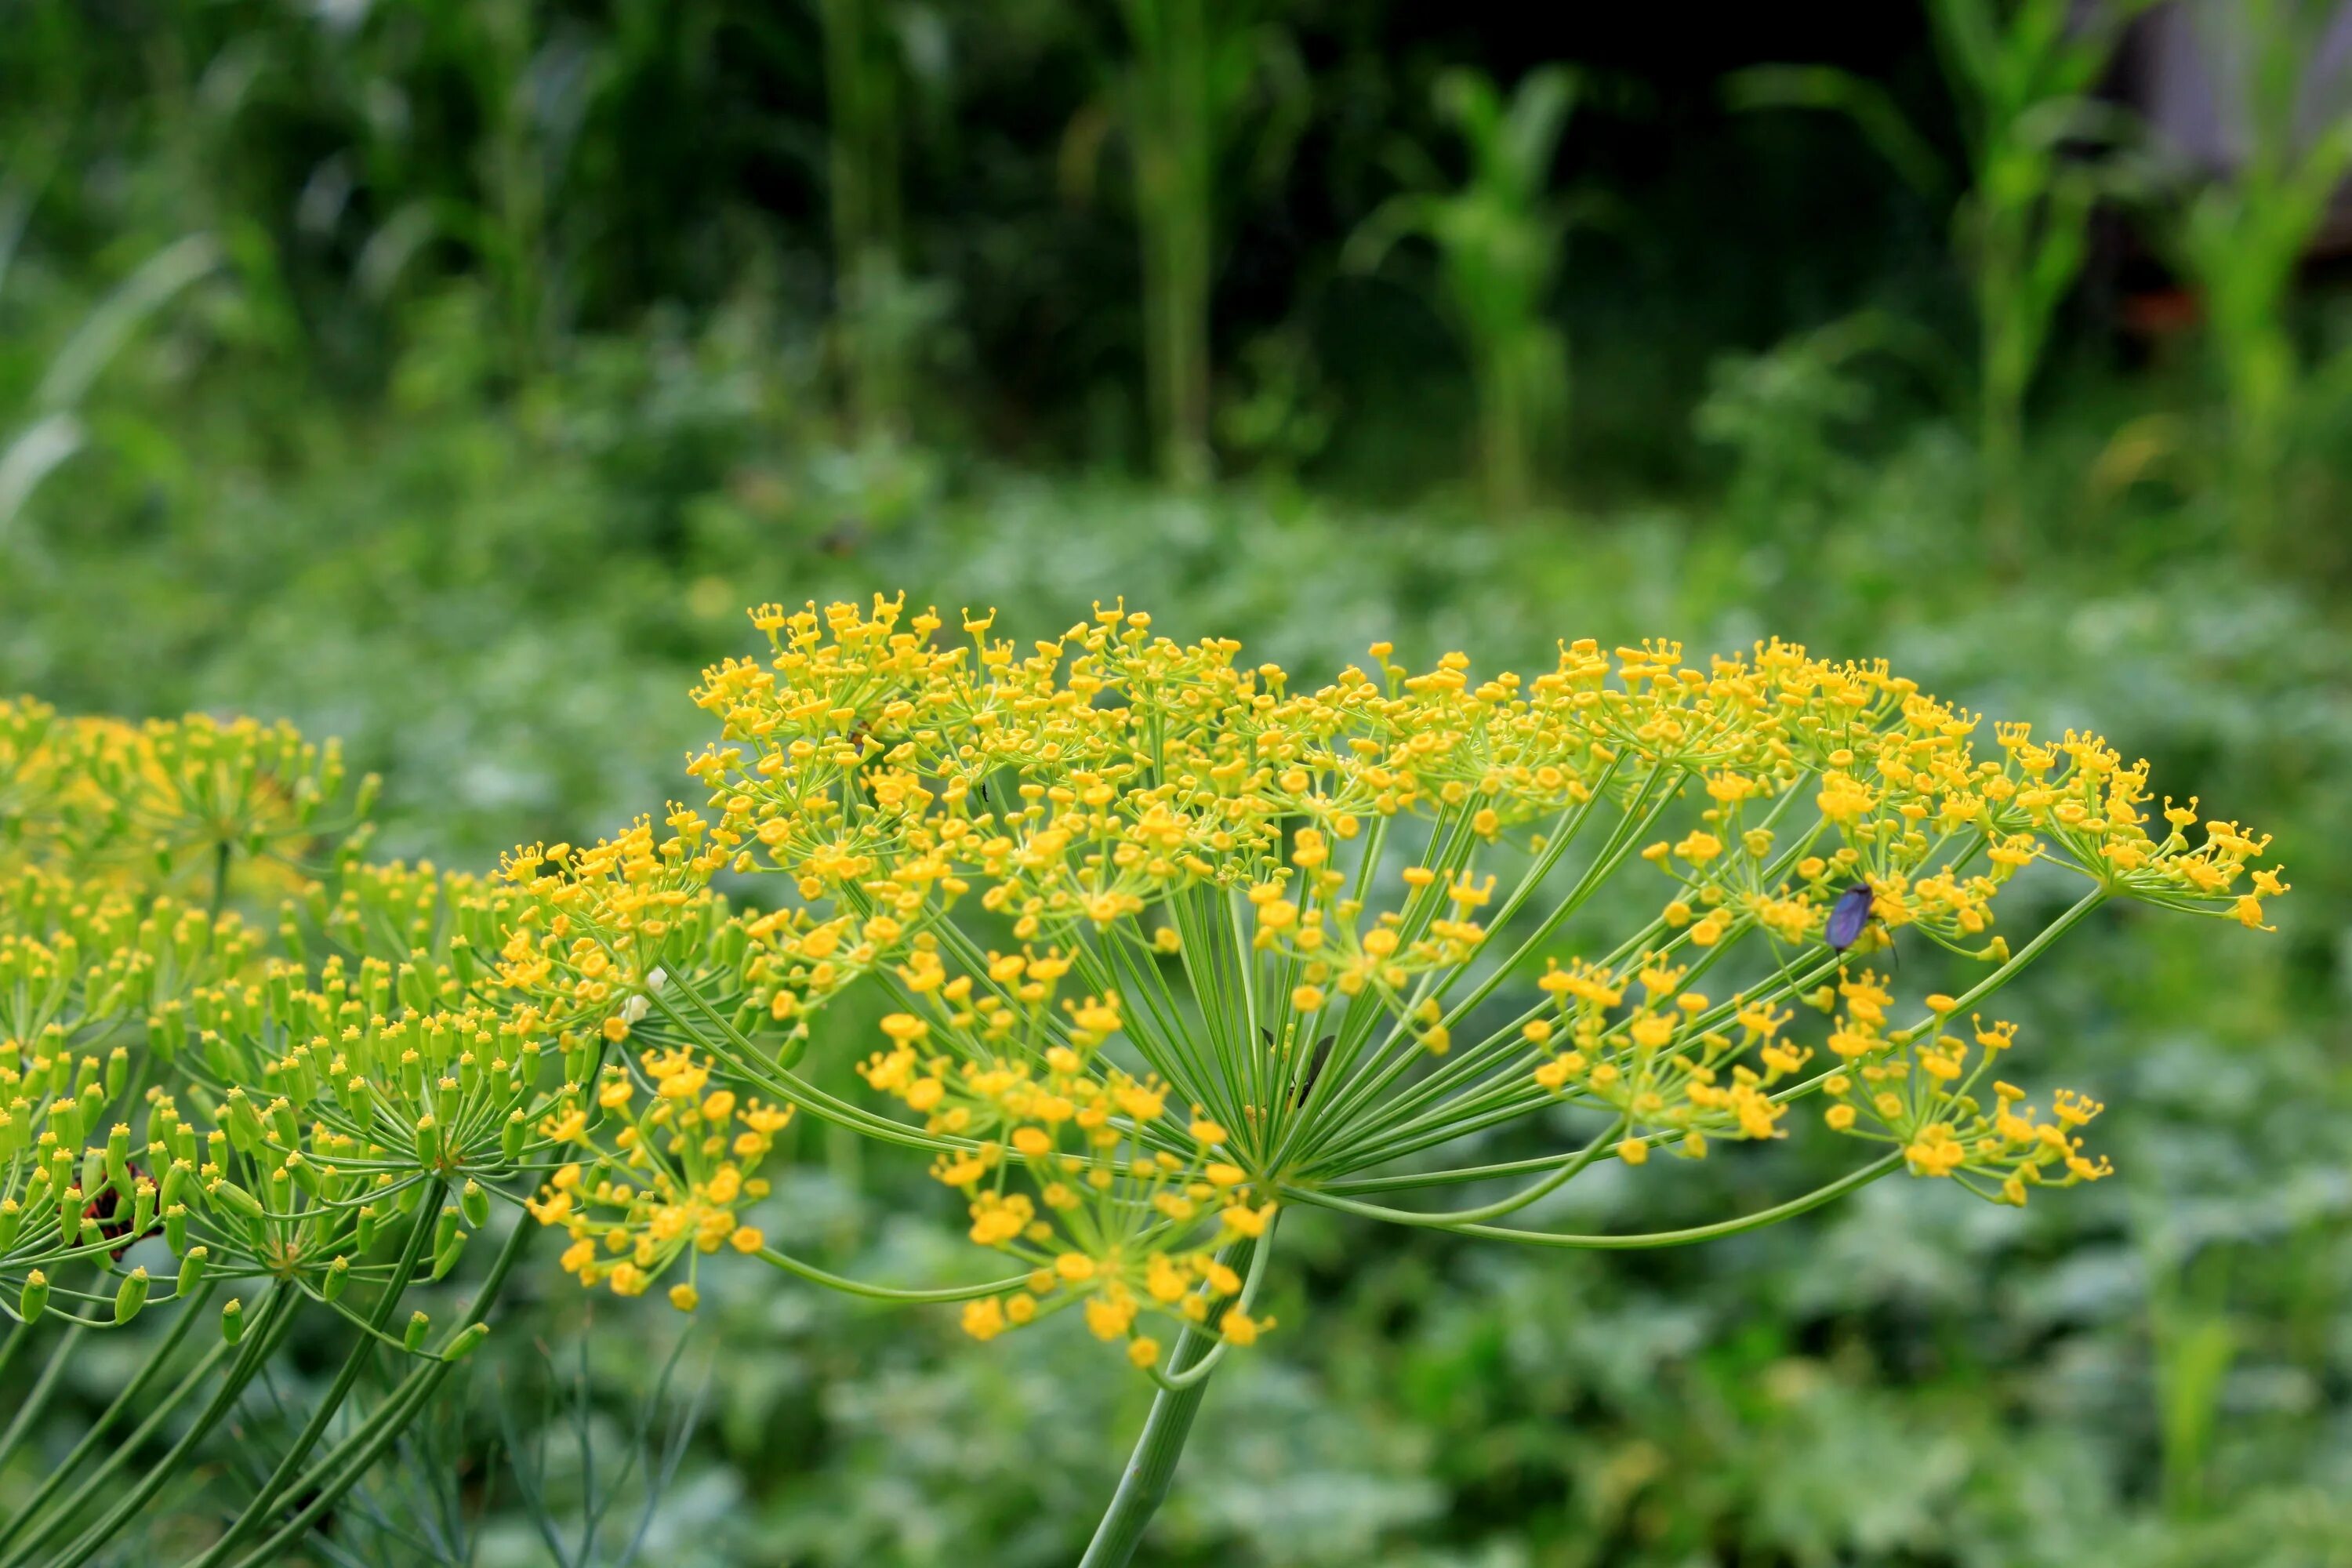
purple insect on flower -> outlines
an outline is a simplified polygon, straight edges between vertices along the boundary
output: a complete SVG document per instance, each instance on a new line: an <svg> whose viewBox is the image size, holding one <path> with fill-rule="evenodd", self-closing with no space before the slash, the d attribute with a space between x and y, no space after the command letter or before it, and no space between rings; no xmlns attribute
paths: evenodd
<svg viewBox="0 0 2352 1568"><path fill-rule="evenodd" d="M1856 942L1869 923L1873 903L1872 890L1866 883L1857 883L1846 889L1832 906L1826 923L1826 942L1833 951L1843 952Z"/></svg>

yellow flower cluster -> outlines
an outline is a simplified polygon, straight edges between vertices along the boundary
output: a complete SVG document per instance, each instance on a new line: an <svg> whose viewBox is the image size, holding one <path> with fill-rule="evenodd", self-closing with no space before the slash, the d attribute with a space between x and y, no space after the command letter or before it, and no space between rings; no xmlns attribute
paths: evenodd
<svg viewBox="0 0 2352 1568"><path fill-rule="evenodd" d="M880 1025L890 1044L860 1065L866 1081L924 1117L926 1130L965 1145L938 1156L931 1173L968 1200L971 1239L1019 1260L1031 1271L1022 1289L967 1303L963 1327L982 1341L1076 1304L1097 1338L1123 1342L1136 1365L1156 1364L1162 1346L1140 1326L1146 1313L1213 1328L1225 1339L1246 1344L1273 1324L1234 1301L1242 1286L1234 1269L1216 1257L1221 1242L1264 1235L1276 1205L1256 1197L1244 1171L1226 1156L1227 1131L1197 1110L1188 1118L1171 1114L1166 1086L1155 1075L1138 1078L1103 1058L1104 1047L1124 1025L1118 994L1056 999L1072 961L1060 952L989 953L978 972L950 973L933 936L921 934L898 977L920 1011L891 1014Z"/></svg>
<svg viewBox="0 0 2352 1568"><path fill-rule="evenodd" d="M85 875L104 871L136 884L151 879L218 878L232 860L280 867L278 880L324 837L341 835L356 853L377 784L373 775L362 781L355 802L336 808L348 779L338 743L313 744L289 724L266 725L242 718L223 722L201 714L135 724L106 718L66 717L30 699L0 699L0 865L30 864Z"/></svg>
<svg viewBox="0 0 2352 1568"><path fill-rule="evenodd" d="M1980 1078L2014 1042L2015 1026L1971 1019L1973 1044L1945 1029L1956 1004L1940 994L1926 998L1935 1030L1881 1033L1890 998L1874 973L1866 971L1839 985L1848 1008L1831 1041L1845 1065L1824 1079L1823 1092L1833 1101L1823 1115L1830 1128L1897 1146L1914 1174L1954 1178L1979 1194L2021 1206L2033 1185L2070 1186L2110 1175L2110 1163L2087 1157L2074 1131L2105 1109L2086 1097L2062 1089L2053 1098L2052 1121L2043 1121L2019 1088L1996 1080L1990 1112L1972 1092Z"/></svg>
<svg viewBox="0 0 2352 1568"><path fill-rule="evenodd" d="M562 1226L572 1239L561 1265L587 1287L604 1285L622 1297L639 1295L683 1258L689 1276L669 1287L668 1299L680 1310L691 1310L700 1300L695 1278L696 1258L727 1247L755 1254L765 1245L760 1231L740 1222L739 1210L768 1194L769 1183L753 1174L793 1113L710 1085L710 1067L688 1051L647 1049L636 1062L649 1092L636 1111L640 1079L624 1065L607 1068L595 1088L593 1109L574 1096L547 1117L541 1129L555 1145L575 1147L581 1157L562 1165L528 1209L542 1226ZM593 1115L598 1127L619 1123L606 1149L591 1131Z"/></svg>

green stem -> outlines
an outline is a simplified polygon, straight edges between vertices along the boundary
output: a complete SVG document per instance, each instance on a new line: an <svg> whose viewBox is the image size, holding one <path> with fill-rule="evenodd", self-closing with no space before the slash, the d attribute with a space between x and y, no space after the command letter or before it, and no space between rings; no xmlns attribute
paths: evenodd
<svg viewBox="0 0 2352 1568"><path fill-rule="evenodd" d="M232 1409L247 1384L256 1375L292 1322L295 1293L282 1283L274 1288L256 1323L246 1332L238 1355L212 1400L167 1452L149 1468L144 1477L51 1563L50 1568L75 1568L98 1552L152 1500L163 1485L179 1474L182 1460ZM95 1473L48 1522L8 1558L10 1568L20 1563L56 1525L70 1518L92 1487L130 1453L127 1447L117 1450L107 1467Z"/></svg>
<svg viewBox="0 0 2352 1568"><path fill-rule="evenodd" d="M867 1299L905 1303L950 1303L999 1294L1023 1285L1029 1276L1024 1274L993 1281L963 1286L929 1289L905 1289L878 1286L836 1275L763 1246L756 1256L782 1270L830 1289Z"/></svg>
<svg viewBox="0 0 2352 1568"><path fill-rule="evenodd" d="M294 1495L308 1497L307 1505L239 1563L236 1568L258 1568L273 1560L339 1501L377 1459L436 1389L455 1363L438 1357L414 1370L378 1410L287 1489ZM519 1223L498 1256L478 1296L456 1331L461 1333L485 1318L536 1227Z"/></svg>
<svg viewBox="0 0 2352 1568"><path fill-rule="evenodd" d="M1126 1568L1150 1521L1166 1497L1190 1431L1207 1389L1207 1378L1181 1381L1223 1342L1218 1335L1188 1326L1182 1332L1170 1359L1170 1377L1177 1385L1163 1387L1155 1398L1137 1444L1078 1568ZM1241 1245L1255 1251L1259 1244L1246 1241Z"/></svg>
<svg viewBox="0 0 2352 1568"><path fill-rule="evenodd" d="M85 1461L116 1419L140 1401L151 1383L159 1375L192 1328L211 1293L209 1286L193 1300L178 1303L178 1318L162 1343L151 1352L139 1371L89 1427L65 1458L53 1468L30 1498L0 1528L0 1547L5 1547L23 1527L36 1518L50 1498Z"/></svg>
<svg viewBox="0 0 2352 1568"><path fill-rule="evenodd" d="M1305 1189L1283 1189L1284 1197L1391 1223L1419 1224L1467 1236L1560 1248L1606 1250L1637 1250L1693 1244L1736 1235L1799 1215L1870 1184L1893 1171L1905 1158L1899 1149L1824 1186L1778 1205L1747 1216L1680 1230L1627 1235L1566 1235L1452 1221L1445 1216L1426 1215L1358 1202Z"/></svg>
<svg viewBox="0 0 2352 1568"><path fill-rule="evenodd" d="M418 1204L404 1250L369 1319L334 1380L265 1481L218 1539L195 1563L193 1568L214 1568L257 1525L283 1494L287 1482L314 1447L346 1398L363 1368L373 1360L376 1342L406 1289L425 1252L426 1240L437 1225L443 1184L436 1177L429 1182Z"/></svg>
<svg viewBox="0 0 2352 1568"><path fill-rule="evenodd" d="M0 1436L0 1465L5 1465L45 1407L57 1380L62 1373L81 1336L80 1327L75 1326L68 1329L5 1433Z"/></svg>

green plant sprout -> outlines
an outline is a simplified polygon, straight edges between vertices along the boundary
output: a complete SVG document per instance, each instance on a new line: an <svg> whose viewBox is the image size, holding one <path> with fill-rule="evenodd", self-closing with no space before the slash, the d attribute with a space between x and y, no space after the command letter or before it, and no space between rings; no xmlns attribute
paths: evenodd
<svg viewBox="0 0 2352 1568"><path fill-rule="evenodd" d="M1280 1215L1293 1205L1531 1247L1613 1250L1698 1243L1795 1216L1904 1168L2008 1205L2108 1173L2078 1135L2101 1107L2062 1089L2043 1113L1999 1074L2016 1031L1980 1009L2070 929L2114 899L2256 925L2284 884L2238 826L2147 797L2146 772L2090 734L2042 743L2011 723L1978 756L1978 722L1875 664L1829 664L1777 641L1695 669L1674 644L1565 645L1550 671L1478 676L1458 653L1414 673L1376 644L1370 663L1308 689L1223 638L1179 646L1121 606L1026 645L883 601L753 613L772 656L715 666L695 693L720 734L688 767L709 797L591 847L530 846L504 868L527 904L500 955L500 984L529 1001L530 1028L625 1047L541 1130L573 1152L530 1206L572 1238L562 1263L585 1285L695 1305L702 1258L733 1250L818 1283L903 1300L961 1300L964 1329L983 1342L1072 1311L1160 1392L1085 1563L1125 1563L1164 1494L1215 1369L1277 1327L1260 1301ZM924 1155L1010 1277L927 1292L853 1283L773 1251L742 1215L783 1108ZM1661 1233L1579 1234L1507 1223L1601 1163L1706 1158L1718 1142L1782 1139L1801 1102L1867 1156L1835 1181L1714 1223ZM830 1095L796 1069L830 1001L877 985L896 1004L857 1068L883 1110ZM1967 983L1909 1000L1864 957L1898 931L1949 953ZM1996 931L1997 899L2027 866L2075 879L2080 896L2039 930ZM1445 1163L1446 1152L1498 1125L1575 1125L1553 1152L1497 1163ZM782 879L775 908L723 915L708 885L718 871ZM1395 1206L1396 1194L1516 1181L1517 1190L1462 1207ZM1832 906L1868 910L1841 932Z"/></svg>

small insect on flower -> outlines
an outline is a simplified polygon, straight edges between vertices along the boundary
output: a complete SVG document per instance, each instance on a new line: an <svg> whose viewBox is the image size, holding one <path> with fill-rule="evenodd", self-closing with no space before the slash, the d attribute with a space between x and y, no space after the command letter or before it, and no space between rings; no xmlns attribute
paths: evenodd
<svg viewBox="0 0 2352 1568"><path fill-rule="evenodd" d="M1825 935L1828 945L1834 951L1843 952L1858 940L1869 923L1873 904L1873 894L1868 883L1856 883L1845 890L1835 902L1827 919Z"/></svg>
<svg viewBox="0 0 2352 1568"><path fill-rule="evenodd" d="M1336 1041L1336 1036L1326 1035L1318 1040L1305 1076L1292 1096L1291 1104L1294 1109L1303 1104L1321 1074ZM1274 1046L1272 1032L1262 1027L1259 1033L1270 1050Z"/></svg>

